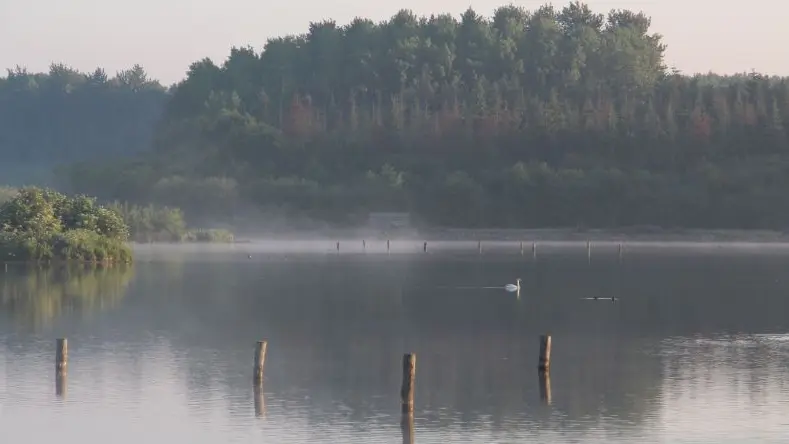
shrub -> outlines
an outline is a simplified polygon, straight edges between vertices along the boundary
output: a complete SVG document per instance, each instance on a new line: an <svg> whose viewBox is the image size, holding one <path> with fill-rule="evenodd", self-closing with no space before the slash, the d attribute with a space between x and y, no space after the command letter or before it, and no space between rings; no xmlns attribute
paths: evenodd
<svg viewBox="0 0 789 444"><path fill-rule="evenodd" d="M32 187L22 189L10 200L0 205L0 260L11 261L35 261L56 259L104 262L131 262L131 251L126 243L130 231L118 212L96 204L95 199L80 195L71 198L51 190Z"/></svg>
<svg viewBox="0 0 789 444"><path fill-rule="evenodd" d="M206 230L200 229L188 231L184 236L183 240L189 242L204 242L227 243L234 243L234 235L230 231L223 229L208 229Z"/></svg>

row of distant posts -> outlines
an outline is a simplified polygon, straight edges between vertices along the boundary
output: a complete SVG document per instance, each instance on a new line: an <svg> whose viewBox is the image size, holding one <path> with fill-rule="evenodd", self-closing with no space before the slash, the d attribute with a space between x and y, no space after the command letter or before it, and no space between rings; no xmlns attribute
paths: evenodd
<svg viewBox="0 0 789 444"><path fill-rule="evenodd" d="M404 443L413 443L414 434L413 430L416 368L416 353L408 353L403 356L402 365L402 382L400 393L402 418L401 423ZM550 371L551 357L551 335L541 335L540 340L538 371L540 396L541 400L547 404L551 403ZM254 360L253 377L255 414L260 417L265 409L263 394L263 387L264 371L267 348L267 341L257 341L254 353ZM58 338L56 342L56 356L55 360L56 380L56 395L61 397L66 395L66 383L68 367L68 342L66 338Z"/></svg>
<svg viewBox="0 0 789 444"><path fill-rule="evenodd" d="M591 241L587 241L586 246L588 260L591 261L592 249L592 245ZM537 259L537 242L532 242L531 250L533 259ZM618 256L621 261L624 253L624 245L620 242L618 245ZM483 246L481 240L477 242L477 250L479 254L483 254ZM525 253L524 246L524 242L520 241L520 253L522 257ZM423 241L423 252L427 253L428 245L428 241ZM387 240L386 245L386 249L387 253L390 253L390 240ZM336 241L336 250L338 254L340 251L340 242ZM366 240L362 240L363 251L366 251Z"/></svg>

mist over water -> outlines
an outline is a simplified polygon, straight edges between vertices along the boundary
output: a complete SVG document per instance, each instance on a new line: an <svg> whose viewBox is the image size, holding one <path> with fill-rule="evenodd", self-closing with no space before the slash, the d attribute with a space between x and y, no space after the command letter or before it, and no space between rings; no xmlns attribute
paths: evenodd
<svg viewBox="0 0 789 444"><path fill-rule="evenodd" d="M356 237L342 237L317 239L291 238L253 238L232 245L191 243L187 244L135 244L135 253L144 257L150 256L159 260L180 258L186 255L214 253L223 253L207 258L213 261L239 259L232 253L303 254L308 255L338 253L337 242L340 254L357 254L362 253L377 254L456 253L464 255L479 254L479 246L484 253L502 255L521 254L521 241L476 241L432 240L413 237L388 240L379 236L366 238ZM789 243L773 242L742 242L674 241L669 242L603 240L590 242L593 255L597 253L617 257L620 245L624 254L645 254L652 255L664 253L694 256L698 255L743 253L760 255L771 254L789 254ZM533 240L522 240L523 256L533 257L532 248L536 247L538 256L548 253L559 253L586 254L587 240ZM423 250L426 242L428 251Z"/></svg>
<svg viewBox="0 0 789 444"><path fill-rule="evenodd" d="M484 243L480 256L476 242L429 242L426 255L421 240L392 242L387 256L385 240L366 241L366 253L359 239L340 239L339 255L335 239L316 241L261 241L232 245L138 245L133 270L39 271L19 268L0 275L0 438L4 442L38 442L61 439L83 442L321 442L401 442L399 391L402 353L417 353L415 441L422 443L469 442L782 442L789 430L789 384L785 383L789 354L789 250L784 246L750 244L730 245L626 244L620 260L617 242L593 243L590 261L584 243L539 243L535 261L528 241L521 256L519 242ZM538 335L547 333L553 336L550 405L541 399L537 370ZM69 337L70 361L65 397L55 396L54 339ZM262 396L256 398L252 382L253 346L261 338L269 341ZM513 283L522 278L520 296L502 290L475 288ZM617 303L581 300L593 296L618 298Z"/></svg>

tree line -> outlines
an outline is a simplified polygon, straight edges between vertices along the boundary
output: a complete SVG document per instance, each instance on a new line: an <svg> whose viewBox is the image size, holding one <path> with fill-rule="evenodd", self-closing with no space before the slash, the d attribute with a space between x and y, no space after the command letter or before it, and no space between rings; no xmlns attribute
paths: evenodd
<svg viewBox="0 0 789 444"><path fill-rule="evenodd" d="M789 156L789 80L752 73L730 76L712 74L688 76L666 66L661 35L651 32L649 16L622 9L599 15L582 3L574 2L560 9L546 5L532 12L513 5L500 7L488 18L469 8L457 18L447 14L419 17L404 9L380 24L360 17L343 26L331 20L312 23L305 34L269 39L262 51L235 47L222 65L205 58L192 64L186 78L171 89L155 128L150 152L116 164L83 163L63 171L61 176L72 189L111 199L177 205L196 217L225 214L230 220L248 205L344 223L358 221L369 211L409 211L424 223L468 227L622 226L647 225L711 228L784 228L789 220Z"/></svg>
<svg viewBox="0 0 789 444"><path fill-rule="evenodd" d="M51 181L51 169L56 166L84 160L94 161L114 159L151 149L156 121L161 117L169 95L167 89L154 80L150 79L141 66L136 65L111 77L101 68L89 73L81 73L61 63L53 63L47 73L32 73L21 67L10 70L0 80L0 176L5 184L22 185L35 181Z"/></svg>

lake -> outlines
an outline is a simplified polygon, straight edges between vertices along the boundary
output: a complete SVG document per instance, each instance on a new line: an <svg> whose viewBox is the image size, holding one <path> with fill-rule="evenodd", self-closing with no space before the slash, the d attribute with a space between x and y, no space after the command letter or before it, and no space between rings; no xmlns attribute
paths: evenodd
<svg viewBox="0 0 789 444"><path fill-rule="evenodd" d="M0 442L134 443L151 442L230 443L404 443L399 398L403 353L417 353L414 434L416 443L463 443L568 442L757 443L786 442L789 426L789 253L787 246L627 245L620 260L616 244L594 245L590 261L583 243L540 244L535 261L528 243L523 256L515 243L486 243L480 255L476 243L431 243L425 255L421 242L395 242L389 255L382 241L368 241L365 253L359 241L343 240L339 254L334 242L243 243L235 246L138 246L135 265L111 269L82 266L39 268L11 264L0 278ZM539 335L551 334L553 346L548 400L538 374ZM57 394L54 368L55 338L69 338L68 376ZM257 393L252 382L255 341L268 340L263 389ZM523 280L520 295L494 288L519 278ZM587 300L595 296L618 301Z"/></svg>

